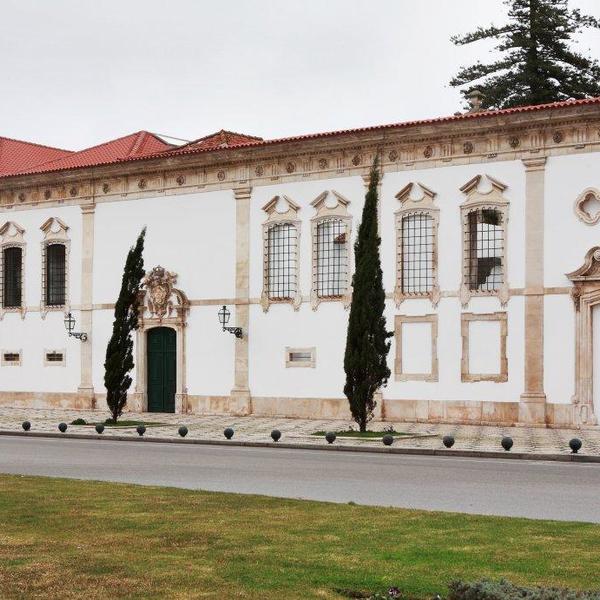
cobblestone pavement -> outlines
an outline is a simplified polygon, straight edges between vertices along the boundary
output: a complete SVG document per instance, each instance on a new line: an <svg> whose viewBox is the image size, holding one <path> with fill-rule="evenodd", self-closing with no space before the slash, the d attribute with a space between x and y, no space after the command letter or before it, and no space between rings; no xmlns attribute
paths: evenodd
<svg viewBox="0 0 600 600"><path fill-rule="evenodd" d="M371 422L369 429L382 430L390 428L407 435L396 437L394 446L410 448L442 448L442 436L453 435L456 441L454 450L501 451L500 442L503 436L511 436L514 441L513 452L548 453L570 454L568 443L571 438L578 437L584 442L580 454L600 455L600 428L582 430L437 424ZM189 415L150 413L125 413L122 418L128 420L138 420L161 425L147 427L146 436L162 438L176 437L178 426L185 425L189 428L188 438L210 440L224 440L223 431L227 426L235 430L234 441L270 441L270 433L274 428L282 432L281 442L309 444L326 444L324 438L310 434L319 431L335 431L346 430L353 426L352 422L340 420L314 420L283 418L247 417L237 417L222 415ZM14 408L4 408L0 409L0 431L20 431L22 421L31 421L31 430L57 432L60 421L68 424L70 433L87 433L94 438L98 435L93 426L81 426L69 425L74 420L80 417L91 423L101 422L109 415L102 411ZM106 436L117 435L138 437L134 427L107 427L102 435ZM349 438L338 438L335 444L369 446L381 446L381 440L360 440Z"/></svg>

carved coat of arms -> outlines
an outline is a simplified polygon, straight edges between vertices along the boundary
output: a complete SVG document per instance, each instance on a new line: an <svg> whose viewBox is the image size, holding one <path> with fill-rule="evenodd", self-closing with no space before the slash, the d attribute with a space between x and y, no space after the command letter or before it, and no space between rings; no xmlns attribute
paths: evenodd
<svg viewBox="0 0 600 600"><path fill-rule="evenodd" d="M173 291L173 287L177 279L177 274L168 271L160 266L156 266L146 276L143 281L143 287L147 289L148 310L152 316L162 320L165 316L169 317L173 309L173 304L171 297Z"/></svg>

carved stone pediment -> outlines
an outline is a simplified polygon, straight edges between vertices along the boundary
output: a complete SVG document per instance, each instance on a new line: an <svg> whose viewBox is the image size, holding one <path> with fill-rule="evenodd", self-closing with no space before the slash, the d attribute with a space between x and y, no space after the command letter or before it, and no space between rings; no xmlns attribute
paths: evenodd
<svg viewBox="0 0 600 600"><path fill-rule="evenodd" d="M576 270L565 275L575 284L571 290L571 297L577 311L579 310L581 296L587 291L594 290L600 287L600 246L593 246L586 254L583 264Z"/></svg>
<svg viewBox="0 0 600 600"><path fill-rule="evenodd" d="M177 280L177 274L169 271L159 265L148 272L142 282L143 294L142 302L144 307L144 313L147 313L151 319L156 319L161 322L165 319L171 318L174 312L177 317L183 318L189 305L186 295L180 290L174 287Z"/></svg>

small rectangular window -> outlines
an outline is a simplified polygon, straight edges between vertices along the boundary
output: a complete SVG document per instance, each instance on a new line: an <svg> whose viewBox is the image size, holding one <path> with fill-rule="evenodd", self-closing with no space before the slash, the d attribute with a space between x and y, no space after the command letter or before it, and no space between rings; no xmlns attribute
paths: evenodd
<svg viewBox="0 0 600 600"><path fill-rule="evenodd" d="M1 359L2 366L21 366L21 351L2 351Z"/></svg>
<svg viewBox="0 0 600 600"><path fill-rule="evenodd" d="M44 353L44 366L65 366L65 350L46 350Z"/></svg>
<svg viewBox="0 0 600 600"><path fill-rule="evenodd" d="M314 368L316 363L316 350L314 347L306 348L294 348L286 347L286 367L303 367Z"/></svg>

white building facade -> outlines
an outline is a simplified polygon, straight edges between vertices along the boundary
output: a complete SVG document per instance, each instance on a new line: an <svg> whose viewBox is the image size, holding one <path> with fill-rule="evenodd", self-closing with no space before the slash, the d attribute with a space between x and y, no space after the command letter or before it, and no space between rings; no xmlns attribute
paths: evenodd
<svg viewBox="0 0 600 600"><path fill-rule="evenodd" d="M106 408L103 365L127 251L146 225L144 307L136 340L136 364L128 405L131 410L325 418L349 417L343 362L354 264L353 247L361 217L370 166L378 153L382 166L379 219L388 329L395 331L388 361L393 376L380 393L375 418L394 421L596 426L600 412L600 315L600 232L600 98L535 107L472 113L433 120L268 141L223 132L181 147L158 147L145 154L102 158L101 153L77 153L0 175L1 304L0 309L0 406ZM224 304L231 312L230 326L242 327L240 339L222 330L217 313ZM86 341L67 336L62 319L70 311Z"/></svg>

